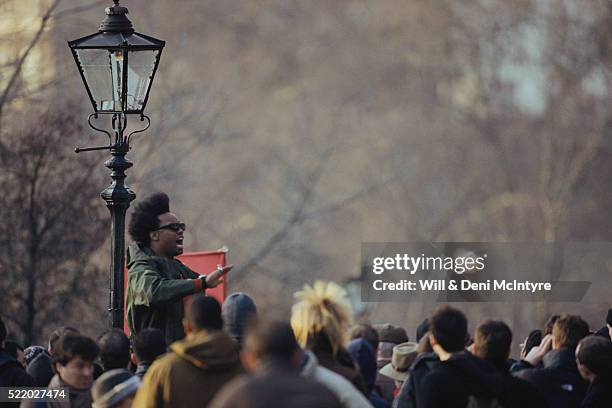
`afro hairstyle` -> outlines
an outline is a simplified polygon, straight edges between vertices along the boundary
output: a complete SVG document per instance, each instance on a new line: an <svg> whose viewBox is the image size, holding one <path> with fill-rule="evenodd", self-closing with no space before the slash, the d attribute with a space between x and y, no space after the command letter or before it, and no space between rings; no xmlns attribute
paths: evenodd
<svg viewBox="0 0 612 408"><path fill-rule="evenodd" d="M133 240L139 244L150 245L150 240L149 233L158 229L160 225L158 216L170 212L169 207L169 198L167 194L162 192L158 192L149 196L137 204L134 208L131 217L128 231Z"/></svg>

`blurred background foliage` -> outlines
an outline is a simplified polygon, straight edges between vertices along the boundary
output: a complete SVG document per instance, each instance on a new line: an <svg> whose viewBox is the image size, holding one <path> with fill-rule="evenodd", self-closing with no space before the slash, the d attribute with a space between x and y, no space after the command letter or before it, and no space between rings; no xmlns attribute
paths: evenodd
<svg viewBox="0 0 612 408"><path fill-rule="evenodd" d="M149 132L134 139L127 182L140 197L159 190L170 193L172 210L187 223L186 248L191 251L230 247L230 261L237 264L229 279L230 290L248 291L263 312L287 318L295 290L319 277L343 283L360 274L360 242L407 241L612 241L611 194L605 183L611 180L612 3L604 0L479 0L469 1L333 0L206 0L158 1L132 0L123 2L137 31L167 40L147 110L153 122ZM0 288L11 300L0 305L2 314L13 316L13 332L26 342L43 341L51 329L67 322L95 332L103 328L107 308L108 216L98 193L108 182L104 153L71 154L74 146L98 144L104 140L83 126L91 108L65 41L95 32L110 1L4 0L0 4L0 183L3 187L0 265L4 276ZM521 340L531 328L542 325L550 313L564 311L581 312L594 328L602 326L609 299L586 298L581 304L464 304L472 327L485 317L506 319ZM21 162L33 161L39 146L15 153L11 146L25 146L28 138L54 140L56 172L41 176L36 193L50 189L51 199L15 207L20 189L27 189L24 180L8 179ZM32 207L43 217L61 197L78 201L79 211L66 204L59 223L92 243L75 245L72 253L57 256L61 269L46 263L70 235L60 230L44 253L32 252ZM370 305L361 318L375 322L387 321L405 326L411 334L435 303ZM56 314L60 282L82 273L84 281ZM82 169L96 165L73 197L65 193L78 160ZM611 270L598 271L597 285L608 285ZM30 291L25 276L42 283ZM19 325L32 310L31 325ZM63 136L56 140L50 136L59 128ZM50 313L35 313L49 307Z"/></svg>

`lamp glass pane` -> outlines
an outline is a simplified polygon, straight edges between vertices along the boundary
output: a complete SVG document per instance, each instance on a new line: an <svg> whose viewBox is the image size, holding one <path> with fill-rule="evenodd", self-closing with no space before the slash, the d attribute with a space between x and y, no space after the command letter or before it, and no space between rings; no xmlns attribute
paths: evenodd
<svg viewBox="0 0 612 408"><path fill-rule="evenodd" d="M96 104L97 111L120 111L122 106L121 91L121 86L123 66L123 55L121 51L111 51L103 49L77 49L76 53L83 70L88 89L89 89Z"/></svg>
<svg viewBox="0 0 612 408"><path fill-rule="evenodd" d="M128 61L128 74L127 95L126 99L127 103L127 110L134 110L141 111L144 107L144 105L154 69L157 60L158 50L146 50L144 51L130 51Z"/></svg>

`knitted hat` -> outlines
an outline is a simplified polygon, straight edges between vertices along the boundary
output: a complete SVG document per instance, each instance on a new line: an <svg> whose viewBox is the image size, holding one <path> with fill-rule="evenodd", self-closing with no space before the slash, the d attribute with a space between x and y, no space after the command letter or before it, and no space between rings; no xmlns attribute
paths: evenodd
<svg viewBox="0 0 612 408"><path fill-rule="evenodd" d="M102 374L94 383L92 389L92 393L93 401L92 408L109 408L117 405L127 398L135 394L140 385L140 379L125 369L113 369Z"/></svg>
<svg viewBox="0 0 612 408"><path fill-rule="evenodd" d="M222 313L222 317L227 331L240 345L244 336L244 330L247 323L248 319L257 314L256 306L251 297L244 293L240 292L236 292L228 296L223 303Z"/></svg>
<svg viewBox="0 0 612 408"><path fill-rule="evenodd" d="M29 346L31 347L27 347L24 351L24 356L26 363L26 365L29 365L31 361L32 361L41 353L45 353L46 349L44 347L40 346Z"/></svg>

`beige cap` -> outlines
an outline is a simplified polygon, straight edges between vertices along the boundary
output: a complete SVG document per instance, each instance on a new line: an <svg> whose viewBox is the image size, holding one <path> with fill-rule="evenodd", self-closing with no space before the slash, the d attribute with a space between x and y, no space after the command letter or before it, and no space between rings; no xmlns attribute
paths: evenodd
<svg viewBox="0 0 612 408"><path fill-rule="evenodd" d="M418 353L418 344L414 342L407 342L396 345L393 349L393 352L391 362L380 369L379 372L384 375L398 381L405 381L408 375L408 370Z"/></svg>

